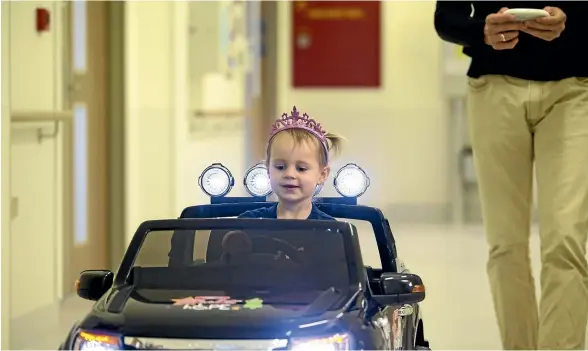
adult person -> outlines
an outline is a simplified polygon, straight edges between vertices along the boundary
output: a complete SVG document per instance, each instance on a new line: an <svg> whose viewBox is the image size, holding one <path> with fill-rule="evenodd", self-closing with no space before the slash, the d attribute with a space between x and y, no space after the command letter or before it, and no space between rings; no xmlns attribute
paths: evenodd
<svg viewBox="0 0 588 351"><path fill-rule="evenodd" d="M444 40L464 47L464 53L472 58L468 73L468 122L477 173L483 216L489 247L488 274L503 347L507 349L584 349L588 309L588 269L585 256L588 231L588 2L551 2L437 1L434 19L437 34ZM541 277L541 303L537 306L529 254L530 221L532 204L532 180L533 162L536 169L542 266ZM549 17L518 23L513 15L505 14L506 9L519 7L543 9L549 13Z"/></svg>

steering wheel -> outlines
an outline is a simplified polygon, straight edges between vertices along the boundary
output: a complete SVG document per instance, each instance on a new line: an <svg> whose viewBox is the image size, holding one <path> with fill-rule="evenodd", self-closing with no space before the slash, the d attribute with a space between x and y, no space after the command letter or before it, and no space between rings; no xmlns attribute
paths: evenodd
<svg viewBox="0 0 588 351"><path fill-rule="evenodd" d="M291 260L299 264L303 264L304 262L303 247L297 249L295 246L284 240L279 239L275 238L270 238L263 236L257 236L251 238L252 244L254 251L266 253L276 253L276 259L280 259Z"/></svg>

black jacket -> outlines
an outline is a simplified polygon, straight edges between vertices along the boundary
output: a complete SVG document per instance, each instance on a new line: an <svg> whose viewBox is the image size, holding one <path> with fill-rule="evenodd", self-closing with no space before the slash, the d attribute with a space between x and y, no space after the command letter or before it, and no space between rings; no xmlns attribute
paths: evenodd
<svg viewBox="0 0 588 351"><path fill-rule="evenodd" d="M559 80L571 77L588 77L588 1L505 1L437 1L434 19L435 28L439 36L444 40L464 47L464 53L473 59L467 76L476 77L487 74L499 74L539 81ZM519 42L513 50L495 50L484 42L483 28L487 15L497 12L503 7L514 8L536 8L541 9L547 6L560 7L567 15L566 28L560 37L550 42L520 32Z"/></svg>

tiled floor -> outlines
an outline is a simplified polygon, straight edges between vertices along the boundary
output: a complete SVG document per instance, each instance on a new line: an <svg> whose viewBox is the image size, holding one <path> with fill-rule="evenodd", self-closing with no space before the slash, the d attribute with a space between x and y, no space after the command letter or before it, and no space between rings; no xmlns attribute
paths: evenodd
<svg viewBox="0 0 588 351"><path fill-rule="evenodd" d="M397 242L399 253L413 273L421 275L427 286L427 297L423 304L426 336L430 341L432 349L461 349L478 350L499 349L500 347L486 275L485 266L487 255L486 245L482 229L478 227L432 226L413 225L393 228ZM61 304L14 322L12 326L12 349L52 349L57 347L66 334L74 320L90 309L91 303L72 296ZM361 241L367 263L377 257L377 253L369 251L374 245L368 236ZM533 235L532 243L534 268L537 276L539 263L537 235Z"/></svg>

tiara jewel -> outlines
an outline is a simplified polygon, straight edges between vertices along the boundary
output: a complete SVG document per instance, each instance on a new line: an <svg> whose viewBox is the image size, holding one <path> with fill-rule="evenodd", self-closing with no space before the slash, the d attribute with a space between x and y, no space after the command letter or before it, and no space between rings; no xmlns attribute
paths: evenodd
<svg viewBox="0 0 588 351"><path fill-rule="evenodd" d="M300 113L294 105L290 115L283 113L282 116L273 123L271 128L270 139L281 131L288 129L303 129L315 135L322 143L326 144L327 140L326 138L327 132L322 127L322 126L313 119L311 119L309 115L305 113L300 117Z"/></svg>
<svg viewBox="0 0 588 351"><path fill-rule="evenodd" d="M281 117L272 124L269 141L277 134L282 131L290 129L299 129L307 131L319 139L328 163L329 154L327 140L327 133L320 124L305 113L300 117L300 113L294 105L290 115L283 113Z"/></svg>

